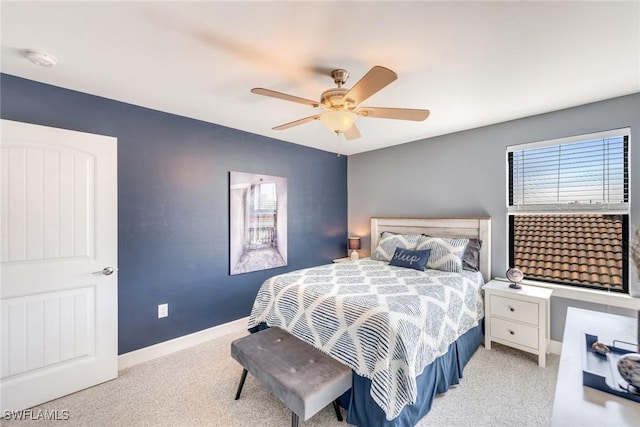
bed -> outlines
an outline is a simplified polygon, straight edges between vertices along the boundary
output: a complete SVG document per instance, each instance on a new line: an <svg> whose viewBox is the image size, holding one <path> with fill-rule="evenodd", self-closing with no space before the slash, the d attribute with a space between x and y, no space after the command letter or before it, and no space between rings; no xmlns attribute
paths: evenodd
<svg viewBox="0 0 640 427"><path fill-rule="evenodd" d="M353 388L340 398L340 402L347 412L347 423L361 426L413 426L430 410L433 398L459 382L464 367L482 341L482 321L484 314L481 286L490 279L490 218L371 218L371 240L372 256L358 261L318 266L274 276L263 283L256 297L249 320L250 332L273 326L279 327L330 355L351 368L353 372ZM424 270L410 266L396 266L399 253L393 254L395 247L408 248L411 255L420 254L413 249L427 249L428 267ZM467 245L468 239L483 241L476 253L476 271L463 270L457 265Z"/></svg>

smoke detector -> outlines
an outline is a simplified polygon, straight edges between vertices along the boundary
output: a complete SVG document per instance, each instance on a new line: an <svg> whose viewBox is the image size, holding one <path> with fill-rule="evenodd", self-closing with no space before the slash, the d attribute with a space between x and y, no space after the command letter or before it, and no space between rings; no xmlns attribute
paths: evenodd
<svg viewBox="0 0 640 427"><path fill-rule="evenodd" d="M57 61L56 57L46 52L39 51L33 50L25 50L24 55L34 64L46 67L52 67L56 65Z"/></svg>

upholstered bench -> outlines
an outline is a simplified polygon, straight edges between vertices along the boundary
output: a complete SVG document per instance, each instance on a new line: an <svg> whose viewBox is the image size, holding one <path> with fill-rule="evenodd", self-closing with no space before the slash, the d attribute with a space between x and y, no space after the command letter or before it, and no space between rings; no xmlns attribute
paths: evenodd
<svg viewBox="0 0 640 427"><path fill-rule="evenodd" d="M336 399L351 388L352 376L350 368L279 328L272 327L236 340L231 345L231 356L244 367L235 398L239 399L248 372L258 379L292 411L292 427L298 427L299 417L305 421L332 402L339 421L343 421Z"/></svg>

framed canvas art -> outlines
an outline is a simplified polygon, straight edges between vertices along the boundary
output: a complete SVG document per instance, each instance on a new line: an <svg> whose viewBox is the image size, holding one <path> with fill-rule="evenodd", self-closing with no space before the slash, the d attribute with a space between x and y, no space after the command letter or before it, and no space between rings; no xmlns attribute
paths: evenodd
<svg viewBox="0 0 640 427"><path fill-rule="evenodd" d="M231 171L230 176L230 274L232 275L287 266L287 178L267 175Z"/></svg>

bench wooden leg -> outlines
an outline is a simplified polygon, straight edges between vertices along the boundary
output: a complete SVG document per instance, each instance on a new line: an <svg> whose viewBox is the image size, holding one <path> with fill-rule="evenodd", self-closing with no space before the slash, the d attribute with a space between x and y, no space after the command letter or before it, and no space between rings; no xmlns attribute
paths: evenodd
<svg viewBox="0 0 640 427"><path fill-rule="evenodd" d="M243 369L243 371L241 377L236 394L235 399L236 400L238 400L240 397L241 392L248 372L247 369Z"/></svg>
<svg viewBox="0 0 640 427"><path fill-rule="evenodd" d="M291 426L294 427L298 427L299 423L299 419L298 415L294 412L292 410L292 422Z"/></svg>
<svg viewBox="0 0 640 427"><path fill-rule="evenodd" d="M333 404L334 410L335 410L338 421L342 422L343 420L338 403L338 401L337 399L332 402Z"/></svg>

